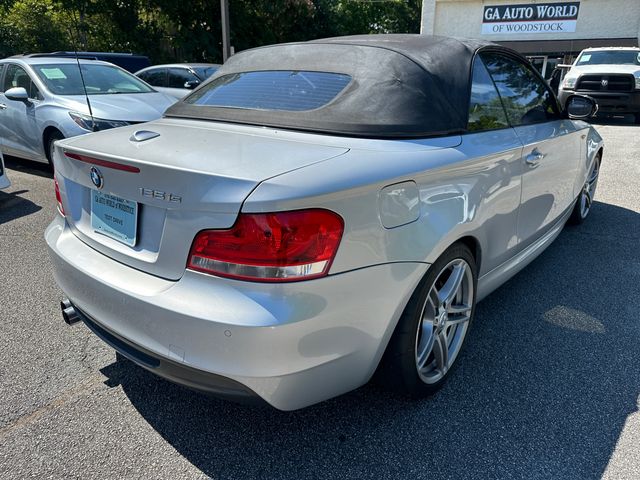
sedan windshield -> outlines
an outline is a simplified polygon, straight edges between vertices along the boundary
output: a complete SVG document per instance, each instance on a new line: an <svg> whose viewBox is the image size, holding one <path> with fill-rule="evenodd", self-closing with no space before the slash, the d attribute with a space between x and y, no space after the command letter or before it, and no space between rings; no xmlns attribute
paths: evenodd
<svg viewBox="0 0 640 480"><path fill-rule="evenodd" d="M591 51L582 53L576 64L577 65L621 64L634 65L640 65L640 52L629 50L605 50L601 51Z"/></svg>
<svg viewBox="0 0 640 480"><path fill-rule="evenodd" d="M116 67L100 64L81 64L82 74L88 95L123 94L149 93L155 91L134 76ZM58 95L84 95L85 91L79 69L77 64L52 64L34 65L33 67L37 74L51 92Z"/></svg>
<svg viewBox="0 0 640 480"><path fill-rule="evenodd" d="M217 67L194 67L193 69L199 77L203 80L205 80L211 76L217 71L219 67L215 66Z"/></svg>

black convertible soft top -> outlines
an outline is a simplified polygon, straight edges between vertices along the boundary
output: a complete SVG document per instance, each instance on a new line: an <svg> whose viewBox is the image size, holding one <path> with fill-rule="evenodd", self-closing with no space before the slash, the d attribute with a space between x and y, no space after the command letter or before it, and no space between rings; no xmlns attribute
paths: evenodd
<svg viewBox="0 0 640 480"><path fill-rule="evenodd" d="M252 49L233 56L199 89L167 110L165 116L239 123L351 136L383 138L416 138L465 132L467 123L472 62L475 54L480 48L497 45L480 41L447 37L404 34L388 35L369 35L329 38L309 42L282 44ZM206 85L223 76L256 71L299 71L340 73L351 77L349 84L331 101L325 105L311 110L291 111L196 105L188 102Z"/></svg>

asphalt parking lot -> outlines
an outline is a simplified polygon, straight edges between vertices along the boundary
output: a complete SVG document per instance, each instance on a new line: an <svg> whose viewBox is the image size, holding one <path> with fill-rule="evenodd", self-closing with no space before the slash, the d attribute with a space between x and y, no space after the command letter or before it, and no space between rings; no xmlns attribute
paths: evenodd
<svg viewBox="0 0 640 480"><path fill-rule="evenodd" d="M46 168L10 159L7 165L12 187L0 193L0 478L200 478L419 478L636 479L640 477L640 231L640 127L612 122L597 126L607 143L594 209L583 227L568 227L542 256L478 306L475 324L457 370L443 390L426 401L410 401L368 386L336 399L292 413L238 405L205 397L159 379L117 356L82 325L69 328L62 321L58 304L63 295L54 282L43 238L44 229L56 212L52 179Z"/></svg>

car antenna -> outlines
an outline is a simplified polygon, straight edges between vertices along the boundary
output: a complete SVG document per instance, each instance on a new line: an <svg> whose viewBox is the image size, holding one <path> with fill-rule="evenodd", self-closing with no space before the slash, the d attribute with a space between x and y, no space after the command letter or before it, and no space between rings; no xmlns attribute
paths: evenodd
<svg viewBox="0 0 640 480"><path fill-rule="evenodd" d="M81 66L78 55L76 42L74 37L72 33L71 38L73 42L74 54L77 63L82 85L91 120L92 131L96 132L95 126L95 122L90 101L87 90Z"/></svg>

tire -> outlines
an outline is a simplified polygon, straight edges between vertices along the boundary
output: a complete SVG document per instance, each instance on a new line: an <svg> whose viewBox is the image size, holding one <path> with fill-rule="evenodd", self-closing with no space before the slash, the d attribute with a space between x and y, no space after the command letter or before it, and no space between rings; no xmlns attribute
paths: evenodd
<svg viewBox="0 0 640 480"><path fill-rule="evenodd" d="M53 170L54 165L53 164L53 154L54 142L58 140L64 139L64 137L60 131L56 130L49 134L46 140L45 151L46 156L50 166Z"/></svg>
<svg viewBox="0 0 640 480"><path fill-rule="evenodd" d="M640 125L640 113L636 113L634 116L635 123L636 125Z"/></svg>
<svg viewBox="0 0 640 480"><path fill-rule="evenodd" d="M595 194L599 176L601 160L601 155L599 154L596 158L592 166L586 181L579 195L573 210L567 222L572 225L581 225L586 219L591 210L592 205Z"/></svg>
<svg viewBox="0 0 640 480"><path fill-rule="evenodd" d="M441 388L449 377L468 335L475 311L477 284L477 266L473 255L468 247L461 243L456 243L444 252L430 268L412 296L396 327L382 360L378 374L378 379L385 387L416 398L422 398L432 394ZM456 282L459 287L450 289ZM444 306L440 301L445 296ZM454 293L446 296L446 292Z"/></svg>

